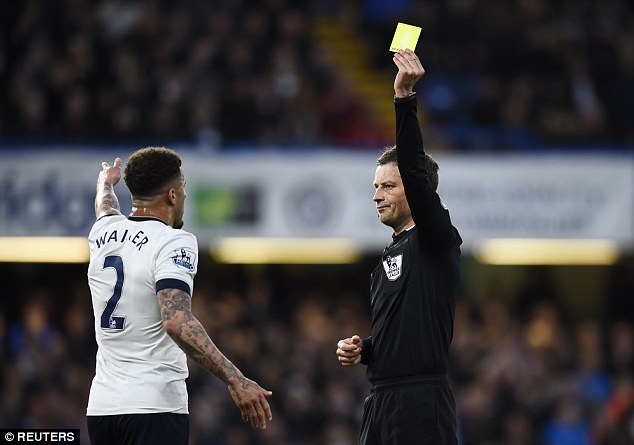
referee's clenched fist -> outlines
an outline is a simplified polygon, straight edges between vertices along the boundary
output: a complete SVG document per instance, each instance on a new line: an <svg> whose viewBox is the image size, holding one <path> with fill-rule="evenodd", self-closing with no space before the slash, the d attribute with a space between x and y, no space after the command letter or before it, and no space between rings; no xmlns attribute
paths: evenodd
<svg viewBox="0 0 634 445"><path fill-rule="evenodd" d="M344 366L354 366L360 363L362 350L361 339L358 335L353 335L352 337L340 340L337 344L337 349L336 353L340 362Z"/></svg>

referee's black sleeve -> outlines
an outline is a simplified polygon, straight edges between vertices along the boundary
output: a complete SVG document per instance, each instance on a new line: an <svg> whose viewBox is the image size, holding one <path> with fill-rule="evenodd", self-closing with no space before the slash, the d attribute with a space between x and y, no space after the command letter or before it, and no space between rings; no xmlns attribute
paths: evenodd
<svg viewBox="0 0 634 445"><path fill-rule="evenodd" d="M428 173L425 169L425 152L417 114L416 94L404 100L395 101L396 120L397 124L396 133L396 143L398 164L409 206L415 223L421 230L422 235L432 246L448 248L461 244L461 240L451 222L448 210L443 205L440 198L430 183Z"/></svg>

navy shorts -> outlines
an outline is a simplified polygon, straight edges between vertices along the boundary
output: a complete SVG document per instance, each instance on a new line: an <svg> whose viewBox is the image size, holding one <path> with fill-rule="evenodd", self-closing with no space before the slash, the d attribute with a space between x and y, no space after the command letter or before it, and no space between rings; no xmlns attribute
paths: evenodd
<svg viewBox="0 0 634 445"><path fill-rule="evenodd" d="M447 380L445 376L438 376L420 376L399 378L373 385L369 396L364 403L364 410L358 445L457 445L455 401Z"/></svg>
<svg viewBox="0 0 634 445"><path fill-rule="evenodd" d="M149 414L133 414L98 416L87 416L87 424L91 445L155 445L159 444L182 445L188 445L189 437L189 419L187 414L161 413L153 413Z"/></svg>

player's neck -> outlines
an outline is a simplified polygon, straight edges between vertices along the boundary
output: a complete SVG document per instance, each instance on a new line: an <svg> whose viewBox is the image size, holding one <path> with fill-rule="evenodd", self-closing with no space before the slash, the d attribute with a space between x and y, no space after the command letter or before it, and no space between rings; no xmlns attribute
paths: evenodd
<svg viewBox="0 0 634 445"><path fill-rule="evenodd" d="M152 205L146 202L133 202L132 208L130 216L139 217L150 217L158 219L162 221L168 225L172 225L173 222L172 213L169 208L164 208L160 206Z"/></svg>

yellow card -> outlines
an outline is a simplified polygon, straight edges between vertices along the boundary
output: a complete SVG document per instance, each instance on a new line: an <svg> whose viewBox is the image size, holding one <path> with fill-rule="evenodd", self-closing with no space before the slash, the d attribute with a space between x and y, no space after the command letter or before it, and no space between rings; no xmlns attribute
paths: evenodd
<svg viewBox="0 0 634 445"><path fill-rule="evenodd" d="M421 27L405 24L399 22L396 29L392 42L390 46L390 51L397 52L401 49L407 48L414 51L421 32Z"/></svg>

